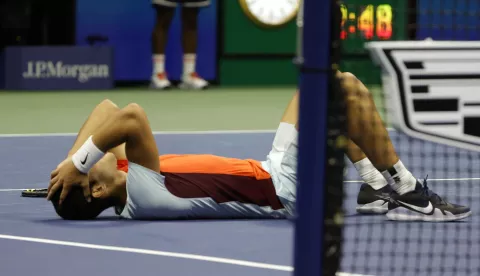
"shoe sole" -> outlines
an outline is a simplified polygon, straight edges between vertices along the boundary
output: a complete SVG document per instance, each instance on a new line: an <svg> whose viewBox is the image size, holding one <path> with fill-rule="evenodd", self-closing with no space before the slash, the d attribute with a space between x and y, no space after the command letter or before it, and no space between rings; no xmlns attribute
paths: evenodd
<svg viewBox="0 0 480 276"><path fill-rule="evenodd" d="M191 85L183 83L180 83L178 87L181 89L190 90L204 90L208 88L208 85L201 87L195 87Z"/></svg>
<svg viewBox="0 0 480 276"><path fill-rule="evenodd" d="M406 208L398 207L397 209L391 210L387 212L386 216L389 220L398 221L416 221L435 222L439 222L456 221L464 219L471 215L471 211L464 213L455 215L448 212L445 216L439 209L435 209L435 212L431 215L426 215L421 213L415 212Z"/></svg>
<svg viewBox="0 0 480 276"><path fill-rule="evenodd" d="M153 84L150 84L149 87L150 89L161 90L168 90L172 89L172 85L171 84L167 86L163 87L159 87Z"/></svg>
<svg viewBox="0 0 480 276"><path fill-rule="evenodd" d="M365 214L383 214L387 213L388 209L388 203L383 200L379 200L366 204L361 205L357 205L356 210L358 213Z"/></svg>

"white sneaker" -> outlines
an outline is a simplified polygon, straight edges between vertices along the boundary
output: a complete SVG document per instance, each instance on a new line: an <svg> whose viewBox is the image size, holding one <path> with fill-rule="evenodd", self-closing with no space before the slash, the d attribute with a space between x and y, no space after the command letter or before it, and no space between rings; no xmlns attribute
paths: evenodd
<svg viewBox="0 0 480 276"><path fill-rule="evenodd" d="M199 90L204 89L208 87L209 83L198 75L198 74L194 72L189 75L184 75L182 78L182 83L178 86L182 89L190 89Z"/></svg>
<svg viewBox="0 0 480 276"><path fill-rule="evenodd" d="M170 81L169 81L166 73L158 73L160 74L153 75L151 79L151 82L150 87L156 89L166 89L171 87L171 85Z"/></svg>

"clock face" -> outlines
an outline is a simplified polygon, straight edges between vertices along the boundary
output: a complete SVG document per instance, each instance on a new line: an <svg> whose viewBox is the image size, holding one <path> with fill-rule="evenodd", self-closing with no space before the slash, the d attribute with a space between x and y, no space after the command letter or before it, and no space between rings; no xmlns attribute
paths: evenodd
<svg viewBox="0 0 480 276"><path fill-rule="evenodd" d="M260 25L265 26L279 26L284 24L288 22L293 19L296 15L298 11L300 4L300 0L240 0L240 3L244 11L251 20Z"/></svg>

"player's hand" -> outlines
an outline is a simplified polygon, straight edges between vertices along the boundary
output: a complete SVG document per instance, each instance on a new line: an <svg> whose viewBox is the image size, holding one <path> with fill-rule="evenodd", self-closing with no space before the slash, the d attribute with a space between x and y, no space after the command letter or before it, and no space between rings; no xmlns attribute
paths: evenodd
<svg viewBox="0 0 480 276"><path fill-rule="evenodd" d="M78 170L70 159L69 161L64 160L51 174L51 178L48 190L47 200L51 200L54 194L60 189L62 189L59 200L59 205L63 202L72 188L77 187L81 187L83 191L85 197L88 202L90 202L90 190L88 178L88 175L82 173Z"/></svg>
<svg viewBox="0 0 480 276"><path fill-rule="evenodd" d="M62 161L62 162L57 165L56 169L58 169L62 166L68 162L71 162L71 156L69 156Z"/></svg>

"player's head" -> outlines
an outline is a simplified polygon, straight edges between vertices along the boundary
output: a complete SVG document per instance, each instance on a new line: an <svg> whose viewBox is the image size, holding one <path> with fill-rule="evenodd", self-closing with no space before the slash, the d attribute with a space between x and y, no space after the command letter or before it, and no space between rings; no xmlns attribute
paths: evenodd
<svg viewBox="0 0 480 276"><path fill-rule="evenodd" d="M89 179L91 194L91 200L89 203L85 198L81 188L76 188L71 190L60 207L59 200L61 190L54 194L51 200L57 214L64 219L71 220L90 220L95 218L105 210L118 204L122 200L119 200L122 194L122 188L125 193L125 177L116 168L116 158L110 153L104 156L89 172Z"/></svg>
<svg viewBox="0 0 480 276"><path fill-rule="evenodd" d="M91 202L87 202L84 196L81 188L73 188L67 196L62 205L59 205L59 200L61 189L54 194L51 200L55 210L58 215L62 218L68 220L89 220L94 219L101 213L105 210L113 206L112 202L108 199L92 197Z"/></svg>

